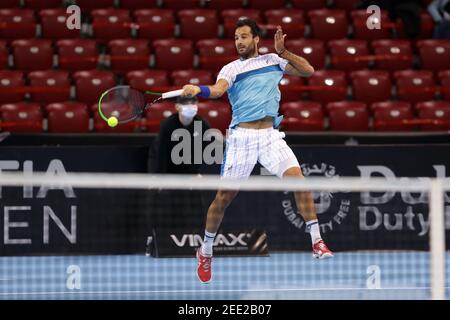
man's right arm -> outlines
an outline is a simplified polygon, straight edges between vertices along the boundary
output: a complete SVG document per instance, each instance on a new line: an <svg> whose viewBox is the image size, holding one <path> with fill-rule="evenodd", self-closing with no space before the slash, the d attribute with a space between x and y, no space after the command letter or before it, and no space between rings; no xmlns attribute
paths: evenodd
<svg viewBox="0 0 450 320"><path fill-rule="evenodd" d="M206 86L209 88L210 92L209 98L219 98L227 91L229 86L228 82L224 79L219 79L214 85ZM201 87L194 85L186 85L183 87L183 91L182 96L194 96L198 95L201 91Z"/></svg>

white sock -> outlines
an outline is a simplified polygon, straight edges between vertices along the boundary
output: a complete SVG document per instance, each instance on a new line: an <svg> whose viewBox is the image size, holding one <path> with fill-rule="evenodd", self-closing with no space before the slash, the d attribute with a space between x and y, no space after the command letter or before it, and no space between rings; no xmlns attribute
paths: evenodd
<svg viewBox="0 0 450 320"><path fill-rule="evenodd" d="M213 244L216 233L210 233L205 230L205 234L203 244L201 248L201 251L202 255L208 256L212 256L213 252Z"/></svg>
<svg viewBox="0 0 450 320"><path fill-rule="evenodd" d="M311 220L307 222L306 223L307 229L309 230L311 237L311 239L313 244L322 239L320 233L319 224L317 219L313 220Z"/></svg>

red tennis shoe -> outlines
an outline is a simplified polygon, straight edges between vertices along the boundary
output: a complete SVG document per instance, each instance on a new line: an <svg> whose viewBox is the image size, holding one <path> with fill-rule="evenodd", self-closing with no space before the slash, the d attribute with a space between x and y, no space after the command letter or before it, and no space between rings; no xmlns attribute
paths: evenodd
<svg viewBox="0 0 450 320"><path fill-rule="evenodd" d="M324 259L333 257L333 253L326 245L323 240L318 240L313 246L313 257L319 259Z"/></svg>
<svg viewBox="0 0 450 320"><path fill-rule="evenodd" d="M199 279L202 283L208 283L211 281L212 277L212 257L210 257L202 255L201 251L201 247L197 249L197 251L196 255L198 260L197 275Z"/></svg>

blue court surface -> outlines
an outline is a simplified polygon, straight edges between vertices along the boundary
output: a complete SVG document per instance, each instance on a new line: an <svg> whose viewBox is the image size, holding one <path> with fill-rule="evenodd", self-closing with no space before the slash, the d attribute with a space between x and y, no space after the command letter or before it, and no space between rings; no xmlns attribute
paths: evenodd
<svg viewBox="0 0 450 320"><path fill-rule="evenodd" d="M431 299L429 258L429 252L401 251L369 251L365 252L338 252L334 258L325 260L314 260L309 253L274 253L267 257L218 257L213 260L213 281L209 284L200 284L195 274L196 258L154 258L141 255L93 256L44 256L22 257L0 257L0 299L81 299L86 300L139 299L154 300L225 299L366 299ZM447 262L446 272L446 298L450 297L450 268ZM447 252L447 261L450 257Z"/></svg>

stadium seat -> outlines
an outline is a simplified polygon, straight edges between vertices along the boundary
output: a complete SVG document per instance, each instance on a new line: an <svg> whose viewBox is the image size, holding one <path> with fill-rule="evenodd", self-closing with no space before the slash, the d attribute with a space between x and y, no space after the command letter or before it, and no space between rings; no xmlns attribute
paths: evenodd
<svg viewBox="0 0 450 320"><path fill-rule="evenodd" d="M334 68L339 70L352 71L362 69L366 69L368 66L368 61L369 51L367 43L365 40L359 40L342 39L338 40L335 40L328 42L331 54L331 62Z"/></svg>
<svg viewBox="0 0 450 320"><path fill-rule="evenodd" d="M48 131L54 133L81 133L89 131L89 114L87 105L83 103L73 102L62 102L60 103L53 103L46 106L46 110L48 122Z"/></svg>
<svg viewBox="0 0 450 320"><path fill-rule="evenodd" d="M149 68L150 62L150 51L148 41L143 39L117 39L109 42L108 44L110 55L111 68L115 73L122 74L128 71L143 69Z"/></svg>
<svg viewBox="0 0 450 320"><path fill-rule="evenodd" d="M13 103L21 101L24 99L25 95L24 91L22 90L25 85L25 81L23 73L19 71L5 70L0 70L0 104L7 103Z"/></svg>
<svg viewBox="0 0 450 320"><path fill-rule="evenodd" d="M436 89L435 87L435 83L432 72L427 70L405 70L401 71L397 71L393 74L396 81L397 91L397 95L399 100L407 101L412 103L416 103L422 101L426 101L434 99Z"/></svg>
<svg viewBox="0 0 450 320"><path fill-rule="evenodd" d="M32 101L39 103L46 103L59 102L66 101L70 99L70 81L68 72L60 70L48 70L44 71L36 71L29 73L28 78L30 80L31 90L31 97Z"/></svg>
<svg viewBox="0 0 450 320"><path fill-rule="evenodd" d="M274 40L272 39L260 39L259 43L258 44L258 50L259 54L262 54L275 53Z"/></svg>
<svg viewBox="0 0 450 320"><path fill-rule="evenodd" d="M200 85L200 84L207 85L211 84L215 82L212 77L212 72L205 70L179 70L171 73L170 77L174 86L182 86L187 84Z"/></svg>
<svg viewBox="0 0 450 320"><path fill-rule="evenodd" d="M136 22L139 26L137 33L139 38L152 39L159 39L170 38L174 37L175 33L175 29L176 23L173 11L168 9L142 9L134 11L134 16Z"/></svg>
<svg viewBox="0 0 450 320"><path fill-rule="evenodd" d="M308 16L310 20L311 29L311 33L310 37L316 39L328 41L329 40L345 38L348 33L348 22L345 10L337 10L321 9L319 10L312 10L308 12Z"/></svg>
<svg viewBox="0 0 450 320"><path fill-rule="evenodd" d="M360 3L360 0L333 0L333 2L334 8L339 9L346 10L348 11L356 9L356 5Z"/></svg>
<svg viewBox="0 0 450 320"><path fill-rule="evenodd" d="M206 69L214 72L218 72L224 65L234 60L238 59L236 48L234 42L227 39L205 39L197 42L196 46L198 50L199 54L199 65L202 69Z"/></svg>
<svg viewBox="0 0 450 320"><path fill-rule="evenodd" d="M302 87L304 84L304 78L296 76L292 76L284 74L280 82L279 88L281 93L281 102L288 102L300 100L303 96L305 91Z"/></svg>
<svg viewBox="0 0 450 320"><path fill-rule="evenodd" d="M283 129L289 131L322 131L324 128L324 115L321 104L316 102L308 101L300 101L296 102L282 103L280 110L280 113L284 115L285 118L283 119L282 126Z"/></svg>
<svg viewBox="0 0 450 320"><path fill-rule="evenodd" d="M50 8L61 8L64 1L60 0L24 0L24 6L31 9L38 10Z"/></svg>
<svg viewBox="0 0 450 320"><path fill-rule="evenodd" d="M450 70L446 70L438 73L439 78L441 86L441 93L444 100L449 101L450 101Z"/></svg>
<svg viewBox="0 0 450 320"><path fill-rule="evenodd" d="M9 54L7 46L6 41L4 41L0 40L0 69L6 69L8 66L8 58Z"/></svg>
<svg viewBox="0 0 450 320"><path fill-rule="evenodd" d="M390 77L389 72L381 70L359 70L350 73L350 77L352 82L353 94L353 100L359 101L367 103L373 103L379 101L391 100L391 91L392 85Z"/></svg>
<svg viewBox="0 0 450 320"><path fill-rule="evenodd" d="M35 103L15 103L13 104L5 104L0 107L0 112L2 120L1 126L3 131L18 132L42 132L43 128L43 117L40 105Z"/></svg>
<svg viewBox="0 0 450 320"><path fill-rule="evenodd" d="M0 9L9 8L18 8L20 5L21 4L21 0L4 0L0 1Z"/></svg>
<svg viewBox="0 0 450 320"><path fill-rule="evenodd" d="M371 109L374 117L373 127L375 131L410 131L416 128L416 125L412 121L414 118L412 111L412 108L410 103L402 101L385 101L381 102L378 102L371 105Z"/></svg>
<svg viewBox="0 0 450 320"><path fill-rule="evenodd" d="M219 21L215 10L205 9L191 9L187 10L182 10L178 11L178 17L180 24L180 37L196 41L203 39L217 38L218 34Z"/></svg>
<svg viewBox="0 0 450 320"><path fill-rule="evenodd" d="M116 85L116 80L112 72L95 70L91 70L87 71L81 71L74 73L73 77L75 81L76 88L76 92L77 100L84 103L91 104L97 102L102 93Z"/></svg>
<svg viewBox="0 0 450 320"><path fill-rule="evenodd" d="M175 10L179 10L196 8L200 8L201 4L201 0L163 0L163 5L165 8L169 8Z"/></svg>
<svg viewBox="0 0 450 320"><path fill-rule="evenodd" d="M229 126L231 121L231 108L229 104L221 101L213 101L208 101L198 103L198 113L203 119L207 121L211 128L219 129L225 135L226 130Z"/></svg>
<svg viewBox="0 0 450 320"><path fill-rule="evenodd" d="M325 66L326 53L325 46L324 42L322 40L310 39L296 39L294 40L286 40L286 46L290 51L295 53L303 57L313 66L315 70L323 69Z"/></svg>
<svg viewBox="0 0 450 320"><path fill-rule="evenodd" d="M354 38L358 39L369 40L384 39L388 39L392 37L392 27L394 24L390 20L388 12L384 10L381 11L381 21L378 21L378 18L375 19L371 13L369 13L365 10L354 10L350 12L352 21L353 29L353 34ZM380 23L380 29L369 29L367 26L373 24Z"/></svg>
<svg viewBox="0 0 450 320"><path fill-rule="evenodd" d="M85 39L69 39L65 40L61 40L57 41L56 45L58 53L59 68L71 71L86 70L95 69L98 61L98 57L97 44L95 40Z"/></svg>
<svg viewBox="0 0 450 320"><path fill-rule="evenodd" d="M371 42L371 45L374 51L375 55L375 62L376 68L391 71L389 72L400 70L408 69L412 67L413 59L413 54L410 42L407 40L398 40L385 39L381 40L376 40Z"/></svg>
<svg viewBox="0 0 450 320"><path fill-rule="evenodd" d="M450 40L445 40L430 39L426 40L422 40L417 42L421 63L422 68L436 72L447 69L450 69Z"/></svg>
<svg viewBox="0 0 450 320"><path fill-rule="evenodd" d="M418 113L419 118L427 121L420 125L421 130L432 131L440 131L438 130L446 131L450 130L450 102L446 101L427 101L416 104L416 109Z"/></svg>
<svg viewBox="0 0 450 320"><path fill-rule="evenodd" d="M82 12L90 12L96 9L105 8L109 8L114 6L114 0L94 0L96 1L88 0L76 0L76 5L77 5L81 8Z"/></svg>
<svg viewBox="0 0 450 320"><path fill-rule="evenodd" d="M303 38L304 34L305 26L304 12L300 10L290 9L277 9L275 10L269 10L265 11L264 15L266 19L267 23L270 28L267 28L267 32L266 37L271 38L273 37L276 31L276 26L279 25L282 27L284 33L288 35L288 39Z"/></svg>
<svg viewBox="0 0 450 320"><path fill-rule="evenodd" d="M367 109L367 105L361 102L353 101L339 101L327 104L326 109L328 113L329 117L330 125L330 130L335 131L369 131L369 114Z"/></svg>
<svg viewBox="0 0 450 320"><path fill-rule="evenodd" d="M47 9L45 10L41 10L39 13L41 21L42 31L42 37L48 39L59 39L76 38L80 36L80 30L75 29L71 30L66 26L66 19L70 16L65 9Z"/></svg>
<svg viewBox="0 0 450 320"><path fill-rule="evenodd" d="M250 18L254 20L258 23L261 23L262 21L259 10L253 9L228 9L230 10L225 10L221 12L221 16L223 20L224 24L224 36L227 38L234 38L235 32L235 25L237 20L241 19L245 17Z"/></svg>
<svg viewBox="0 0 450 320"><path fill-rule="evenodd" d="M128 10L123 9L107 8L104 9L99 9L93 10L91 14L93 19L92 26L95 38L101 43L114 39L131 38L131 19Z"/></svg>
<svg viewBox="0 0 450 320"><path fill-rule="evenodd" d="M51 40L37 39L24 39L22 40L16 40L12 42L13 53L14 61L14 65L17 69L27 71L42 70L51 69L53 64L53 49Z"/></svg>
<svg viewBox="0 0 450 320"><path fill-rule="evenodd" d="M296 8L304 10L310 10L321 9L325 8L327 4L327 0L291 0L292 5Z"/></svg>
<svg viewBox="0 0 450 320"><path fill-rule="evenodd" d="M23 39L34 38L36 35L36 23L34 14L34 10L26 9L10 8L12 9L0 9L0 39L5 39L9 40L18 39Z"/></svg>
<svg viewBox="0 0 450 320"><path fill-rule="evenodd" d="M194 67L194 53L193 44L191 40L183 39L161 39L153 41L153 46L155 49L155 68L169 70L169 71L178 70L190 69Z"/></svg>
<svg viewBox="0 0 450 320"><path fill-rule="evenodd" d="M159 92L161 90L154 89L160 87L168 87L170 84L168 74L168 72L164 70L138 70L134 71L126 73L126 82L132 87L143 91L152 89Z"/></svg>
<svg viewBox="0 0 450 320"><path fill-rule="evenodd" d="M313 73L311 77L307 78L308 86L311 87L309 95L311 100L319 102L325 104L330 102L335 101L345 100L347 96L347 83L346 76L345 72L337 70L320 70Z"/></svg>
<svg viewBox="0 0 450 320"><path fill-rule="evenodd" d="M264 11L267 10L284 8L287 1L283 0L248 0L248 5L250 8Z"/></svg>
<svg viewBox="0 0 450 320"><path fill-rule="evenodd" d="M243 5L243 0L216 0L212 1L207 1L206 3L206 7L210 9L214 9L220 11L224 11L222 10L241 8Z"/></svg>
<svg viewBox="0 0 450 320"><path fill-rule="evenodd" d="M174 102L160 102L152 105L151 110L149 108L145 110L145 115L146 123L145 127L147 132L152 132L154 133L159 132L160 127L160 123L173 114L177 113Z"/></svg>
<svg viewBox="0 0 450 320"><path fill-rule="evenodd" d="M158 6L158 0L121 0L120 3L120 7L129 10L135 10L151 8L157 8Z"/></svg>
<svg viewBox="0 0 450 320"><path fill-rule="evenodd" d="M420 16L421 16L421 23L420 34L418 35L418 39L427 39L432 38L434 26L434 22L431 16L426 12L422 12ZM398 19L396 25L397 34L398 38L407 38L407 34L406 34L403 22L401 19Z"/></svg>

